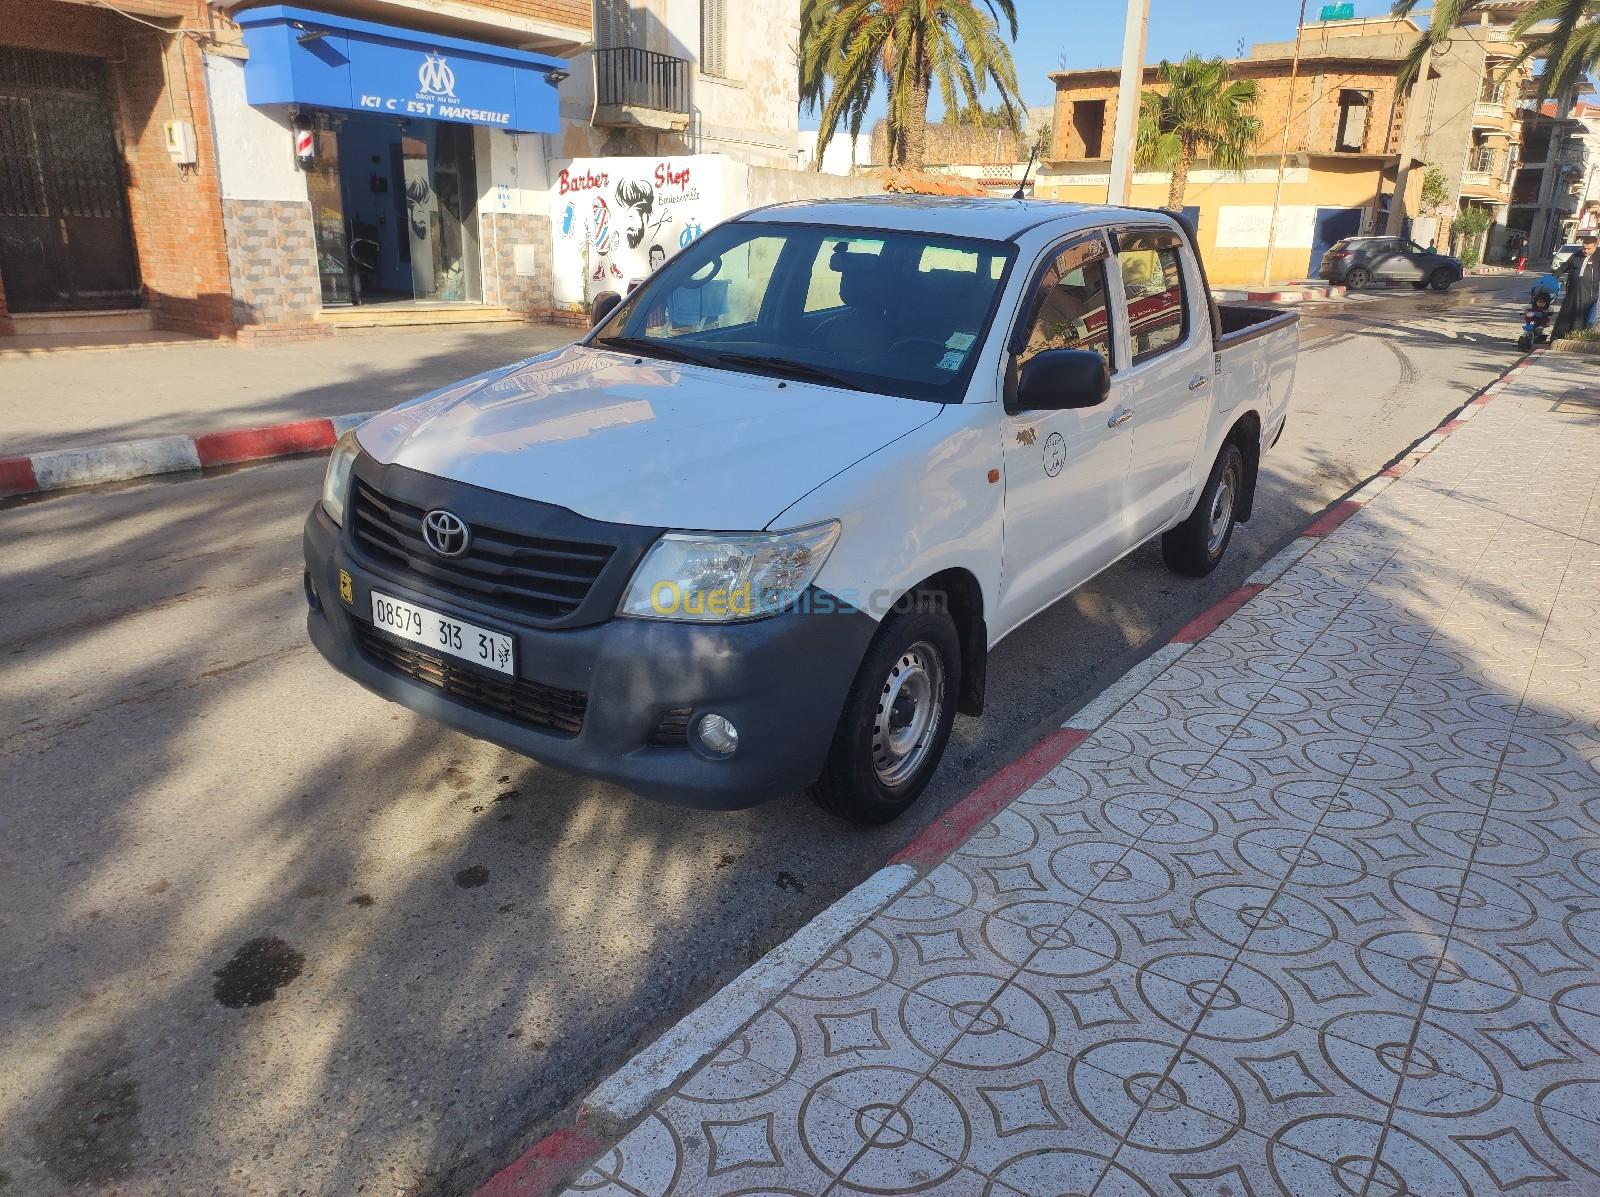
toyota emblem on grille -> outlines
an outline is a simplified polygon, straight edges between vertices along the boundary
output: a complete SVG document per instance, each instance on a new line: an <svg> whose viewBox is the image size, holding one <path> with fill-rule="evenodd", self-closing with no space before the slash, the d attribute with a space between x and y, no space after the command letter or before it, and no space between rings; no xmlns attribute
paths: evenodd
<svg viewBox="0 0 1600 1197"><path fill-rule="evenodd" d="M466 551L471 536L467 524L452 512L442 509L428 511L424 518L422 532L425 543L436 553L444 557L458 557Z"/></svg>

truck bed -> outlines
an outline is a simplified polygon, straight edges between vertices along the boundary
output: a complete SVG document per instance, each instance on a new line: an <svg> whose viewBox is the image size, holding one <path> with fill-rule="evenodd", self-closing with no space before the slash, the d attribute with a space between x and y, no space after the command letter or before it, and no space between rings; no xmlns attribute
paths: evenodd
<svg viewBox="0 0 1600 1197"><path fill-rule="evenodd" d="M1273 308L1234 303L1217 303L1217 333L1215 344L1217 351L1225 351L1228 347L1298 324L1298 313Z"/></svg>
<svg viewBox="0 0 1600 1197"><path fill-rule="evenodd" d="M1216 304L1215 308L1214 367L1217 384L1214 438L1233 423L1235 409L1251 400L1258 401L1262 414L1263 449L1275 441L1283 428L1296 368L1298 344L1298 313L1240 304Z"/></svg>

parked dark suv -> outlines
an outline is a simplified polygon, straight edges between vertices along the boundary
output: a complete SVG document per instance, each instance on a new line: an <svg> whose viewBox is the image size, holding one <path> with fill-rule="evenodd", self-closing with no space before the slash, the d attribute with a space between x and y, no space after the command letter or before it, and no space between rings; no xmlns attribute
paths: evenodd
<svg viewBox="0 0 1600 1197"><path fill-rule="evenodd" d="M1342 239L1325 252L1319 267L1319 277L1335 284L1343 284L1352 289L1361 289L1376 281L1408 281L1418 290L1431 286L1435 291L1445 291L1464 275L1460 259L1423 248L1406 238L1367 236Z"/></svg>

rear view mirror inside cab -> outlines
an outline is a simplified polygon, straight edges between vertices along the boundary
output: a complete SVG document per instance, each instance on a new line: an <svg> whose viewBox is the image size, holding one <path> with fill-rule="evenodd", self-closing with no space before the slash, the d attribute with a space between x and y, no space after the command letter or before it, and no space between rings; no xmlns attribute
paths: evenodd
<svg viewBox="0 0 1600 1197"><path fill-rule="evenodd" d="M1062 410L1094 407L1103 402L1109 393L1109 372L1105 358L1094 350L1060 348L1044 350L1035 354L1021 367L1013 406L1015 410Z"/></svg>

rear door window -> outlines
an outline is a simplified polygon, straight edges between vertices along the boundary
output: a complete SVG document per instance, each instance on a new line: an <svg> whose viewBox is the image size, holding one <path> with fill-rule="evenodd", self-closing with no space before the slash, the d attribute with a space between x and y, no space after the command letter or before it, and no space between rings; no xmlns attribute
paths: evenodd
<svg viewBox="0 0 1600 1197"><path fill-rule="evenodd" d="M1137 364L1154 357L1182 342L1189 331L1186 296L1180 252L1176 246L1157 248L1121 248L1117 256L1122 279L1133 363Z"/></svg>

